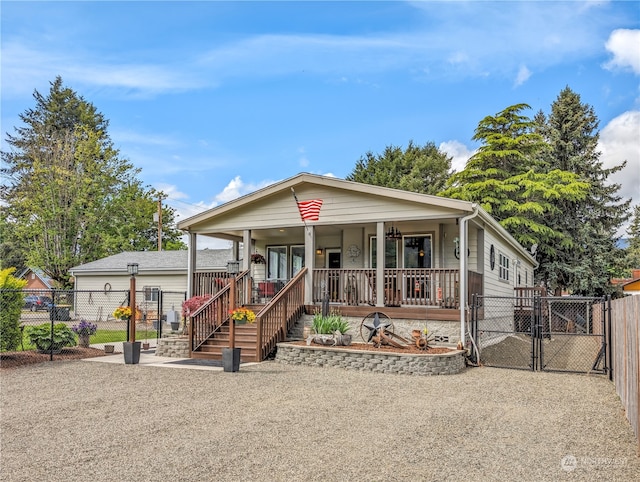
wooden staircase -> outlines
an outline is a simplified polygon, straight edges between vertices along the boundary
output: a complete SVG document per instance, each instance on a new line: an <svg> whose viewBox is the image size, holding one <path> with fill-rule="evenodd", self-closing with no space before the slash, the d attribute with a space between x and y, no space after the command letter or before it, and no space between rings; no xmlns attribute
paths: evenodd
<svg viewBox="0 0 640 482"><path fill-rule="evenodd" d="M241 348L241 362L245 362L262 361L256 359L257 333L257 326L254 324L235 324L235 348ZM222 360L222 348L229 348L229 323L225 322L221 327L213 336L206 340L204 344L196 351L191 354L192 358L198 358Z"/></svg>

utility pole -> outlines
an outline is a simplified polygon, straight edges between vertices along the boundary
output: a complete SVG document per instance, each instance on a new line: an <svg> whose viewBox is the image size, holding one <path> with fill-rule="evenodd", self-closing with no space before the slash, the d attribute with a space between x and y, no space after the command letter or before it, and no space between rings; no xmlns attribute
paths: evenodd
<svg viewBox="0 0 640 482"><path fill-rule="evenodd" d="M154 219L158 224L158 235L157 233L158 241L158 251L162 251L162 199L163 199L162 195L159 195L158 200L158 212L154 215Z"/></svg>

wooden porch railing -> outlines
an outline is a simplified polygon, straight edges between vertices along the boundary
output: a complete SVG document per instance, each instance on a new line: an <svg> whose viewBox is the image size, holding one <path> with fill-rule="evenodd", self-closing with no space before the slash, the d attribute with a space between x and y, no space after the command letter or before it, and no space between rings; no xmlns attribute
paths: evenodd
<svg viewBox="0 0 640 482"><path fill-rule="evenodd" d="M230 286L226 277L227 283L216 291L213 297L191 315L189 324L190 352L195 351L223 325L228 319L231 308L230 303ZM237 304L241 305L246 304L251 288L251 282L248 270L238 275L236 279L236 292L235 299Z"/></svg>
<svg viewBox="0 0 640 482"><path fill-rule="evenodd" d="M459 269L433 269L417 268L415 269L384 269L384 305L389 306L411 305L424 306L438 306L448 308L459 308ZM375 269L315 269L313 276L313 302L322 302L327 293L330 302L351 305L377 305L376 274ZM469 271L468 278L469 294L482 294L482 274Z"/></svg>
<svg viewBox="0 0 640 482"><path fill-rule="evenodd" d="M258 360L262 361L272 352L277 343L285 339L288 332L304 312L304 277L308 268L304 268L285 285L274 297L269 304L258 313L256 317L257 330L256 349L256 355Z"/></svg>
<svg viewBox="0 0 640 482"><path fill-rule="evenodd" d="M226 271L213 271L209 272L196 272L193 276L192 296L198 296L208 294L214 295L223 288L228 285L231 275Z"/></svg>

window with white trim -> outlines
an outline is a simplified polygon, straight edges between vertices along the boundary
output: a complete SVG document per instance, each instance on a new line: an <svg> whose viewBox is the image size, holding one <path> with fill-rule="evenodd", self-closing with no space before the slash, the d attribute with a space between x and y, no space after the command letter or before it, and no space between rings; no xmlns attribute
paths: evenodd
<svg viewBox="0 0 640 482"><path fill-rule="evenodd" d="M498 266L499 264L499 279L503 281L509 281L509 271L510 273L509 264L509 258L503 254L499 252Z"/></svg>
<svg viewBox="0 0 640 482"><path fill-rule="evenodd" d="M156 287L144 286L143 290L144 294L144 302L157 302L159 298L159 294L160 288Z"/></svg>

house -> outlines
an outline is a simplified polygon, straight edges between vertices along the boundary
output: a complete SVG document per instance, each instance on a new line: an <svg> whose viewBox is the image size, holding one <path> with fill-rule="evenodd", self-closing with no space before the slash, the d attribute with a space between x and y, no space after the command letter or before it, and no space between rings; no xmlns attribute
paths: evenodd
<svg viewBox="0 0 640 482"><path fill-rule="evenodd" d="M617 285L622 287L622 290L625 295L640 295L640 269L633 269L631 278L617 279L612 279L612 284Z"/></svg>
<svg viewBox="0 0 640 482"><path fill-rule="evenodd" d="M282 337L290 323L280 327L273 303L281 303L280 316L294 317L296 310L312 312L326 302L346 316L363 316L378 309L393 318L432 320L438 322L439 333L451 343L464 342L467 307L473 294L514 296L514 288L533 287L536 264L530 252L522 246L486 212L474 203L353 182L331 177L302 173L182 221L177 226L188 233L190 254L196 252L198 235L232 240L235 259L242 259L237 291L215 296L233 296L223 302L232 305L255 304L259 310L259 335L266 346L258 347L257 360L275 343L269 336ZM196 258L189 254L187 290L190 296L214 292L202 279L207 275ZM192 340L192 355L205 348L212 333L201 330ZM225 319L194 319L194 330L199 331L203 322L217 331ZM215 316L226 311L220 307L201 316ZM266 263L251 263L258 253Z"/></svg>
<svg viewBox="0 0 640 482"><path fill-rule="evenodd" d="M22 289L29 291L49 291L55 288L53 280L46 275L41 269L35 268L26 268L19 274L18 278L26 280L28 284Z"/></svg>
<svg viewBox="0 0 640 482"><path fill-rule="evenodd" d="M71 268L70 273L75 283L76 297L74 310L77 316L93 320L99 320L109 316L117 306L128 303L127 293L130 288L130 276L127 270L128 263L138 263L138 272L136 279L137 303L141 309L145 311L166 313L169 309L179 311L187 290L187 277L188 253L185 249L176 251L158 251L124 252ZM219 285L223 284L221 280L227 277L227 263L232 257L232 249L205 249L197 251L197 260L199 268L219 281ZM91 299L84 300L86 293L91 293ZM163 300L159 300L159 294L163 292ZM98 291L103 295L98 301Z"/></svg>

